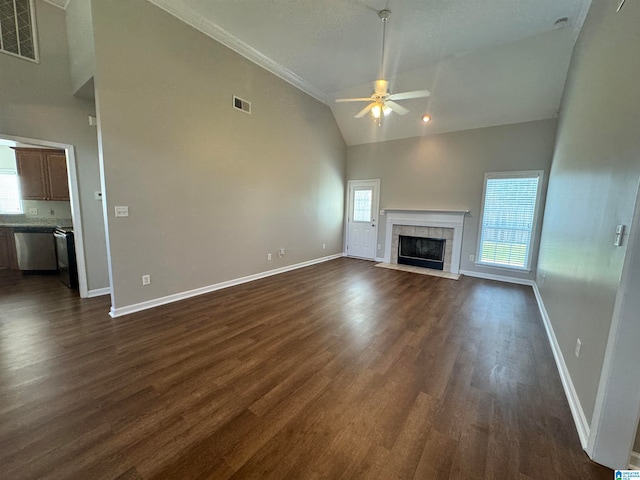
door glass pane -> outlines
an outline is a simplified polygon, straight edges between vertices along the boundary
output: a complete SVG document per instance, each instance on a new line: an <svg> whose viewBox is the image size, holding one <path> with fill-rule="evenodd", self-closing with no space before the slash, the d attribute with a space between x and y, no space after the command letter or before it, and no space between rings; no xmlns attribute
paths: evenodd
<svg viewBox="0 0 640 480"><path fill-rule="evenodd" d="M358 222L370 222L372 215L372 189L368 189L364 190L354 190L354 202L353 221Z"/></svg>

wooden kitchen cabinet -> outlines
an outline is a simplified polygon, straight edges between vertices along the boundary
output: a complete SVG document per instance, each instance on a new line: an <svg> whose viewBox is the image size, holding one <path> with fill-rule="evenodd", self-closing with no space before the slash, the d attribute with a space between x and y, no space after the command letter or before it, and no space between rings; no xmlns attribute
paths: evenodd
<svg viewBox="0 0 640 480"><path fill-rule="evenodd" d="M65 151L59 150L22 148L15 148L17 168L20 181L23 200L56 200L69 201L69 195Z"/></svg>
<svg viewBox="0 0 640 480"><path fill-rule="evenodd" d="M46 169L44 163L44 156L41 150L23 149L15 149L17 169L20 181L22 198L26 200L45 200L47 195Z"/></svg>
<svg viewBox="0 0 640 480"><path fill-rule="evenodd" d="M45 153L45 165L47 170L49 185L49 200L69 200L68 178L66 162L66 155L64 151L60 152L53 152Z"/></svg>
<svg viewBox="0 0 640 480"><path fill-rule="evenodd" d="M13 234L13 228L0 227L0 269L18 269L15 249L15 244Z"/></svg>

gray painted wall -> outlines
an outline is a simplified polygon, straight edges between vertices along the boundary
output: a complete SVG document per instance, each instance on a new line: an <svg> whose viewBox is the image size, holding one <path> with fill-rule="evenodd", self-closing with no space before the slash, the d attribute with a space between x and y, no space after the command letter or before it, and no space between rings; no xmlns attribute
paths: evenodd
<svg viewBox="0 0 640 480"><path fill-rule="evenodd" d="M92 2L96 53L96 97L99 117L113 285L113 307L118 308L342 252L345 145L329 108L149 3L100 0ZM233 93L253 103L251 116L232 108ZM113 218L114 205L129 206L129 218ZM141 275L151 274L151 285L142 287ZM287 249L283 259L276 254L278 247ZM273 253L273 261L267 262L268 252Z"/></svg>
<svg viewBox="0 0 640 480"><path fill-rule="evenodd" d="M587 419L591 420L626 248L613 245L616 224L629 224L632 218L640 173L640 96L638 92L638 79L640 75L640 3L628 1L620 13L615 12L618 2L594 0L577 45L566 86L559 122L558 137L551 173L541 243L537 282L574 385ZM581 339L582 346L579 359L573 355L577 337Z"/></svg>
<svg viewBox="0 0 640 480"><path fill-rule="evenodd" d="M451 133L353 146L348 147L347 180L381 178L380 209L399 209L469 210L464 223L461 269L495 275L500 275L532 280L535 273L478 266L468 260L470 254L476 255L484 179L485 172L529 170L545 170L545 176L541 203L543 208L546 185L555 140L556 120L547 120L470 130ZM378 234L378 257L384 256L386 221L385 217L379 217L380 227ZM539 224L533 251L532 267L535 272L537 244L540 231Z"/></svg>
<svg viewBox="0 0 640 480"><path fill-rule="evenodd" d="M66 27L68 43L70 76L72 92L75 93L88 82L93 77L95 68L95 53L93 29L91 10L91 2L88 0L71 0L68 4L66 10Z"/></svg>
<svg viewBox="0 0 640 480"><path fill-rule="evenodd" d="M93 192L100 189L96 128L88 125L87 116L96 112L93 103L71 96L66 36L65 12L43 1L37 0L36 7L40 60L39 64L0 53L0 134L25 137L74 145L79 184L88 285L90 290L109 287L106 254L106 249L101 202L93 200Z"/></svg>

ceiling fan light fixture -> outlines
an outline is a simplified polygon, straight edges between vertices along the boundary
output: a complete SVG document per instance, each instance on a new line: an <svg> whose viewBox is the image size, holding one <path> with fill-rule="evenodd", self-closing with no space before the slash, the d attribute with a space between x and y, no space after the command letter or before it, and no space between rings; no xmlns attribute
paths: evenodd
<svg viewBox="0 0 640 480"><path fill-rule="evenodd" d="M370 97L346 98L338 98L334 100L337 102L370 102L367 106L354 115L355 119L363 118L369 113L379 126L381 125L380 119L394 113L400 115L406 115L410 110L395 102L397 101L428 97L430 94L427 89L406 92L392 93L389 90L389 82L384 79L385 65L385 50L386 24L391 13L390 11L385 9L378 12L378 15L381 20L383 25L380 75L379 79L374 81L374 92Z"/></svg>
<svg viewBox="0 0 640 480"><path fill-rule="evenodd" d="M422 115L421 119L422 123L427 124L431 121L431 117L430 115L425 113L425 114Z"/></svg>

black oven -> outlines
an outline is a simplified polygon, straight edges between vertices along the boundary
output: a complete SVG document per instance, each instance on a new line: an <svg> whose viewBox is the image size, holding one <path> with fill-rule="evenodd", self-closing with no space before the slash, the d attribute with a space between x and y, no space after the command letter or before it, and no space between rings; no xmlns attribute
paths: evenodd
<svg viewBox="0 0 640 480"><path fill-rule="evenodd" d="M78 289L78 279L73 227L57 227L54 232L55 243L57 255L58 269L62 282L70 288L74 289Z"/></svg>

